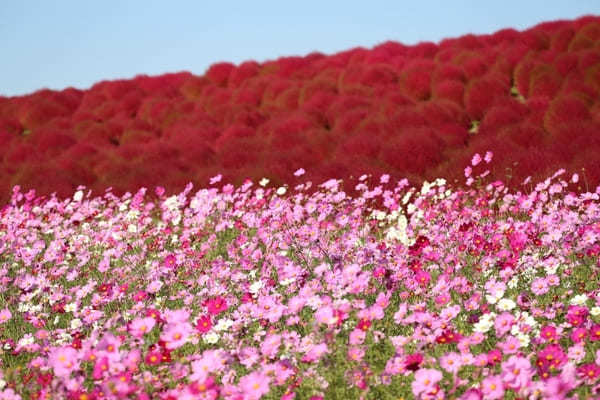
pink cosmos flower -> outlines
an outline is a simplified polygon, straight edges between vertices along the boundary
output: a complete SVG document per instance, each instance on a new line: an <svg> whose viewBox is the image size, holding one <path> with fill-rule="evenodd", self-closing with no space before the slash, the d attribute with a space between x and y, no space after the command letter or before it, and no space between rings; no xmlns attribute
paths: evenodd
<svg viewBox="0 0 600 400"><path fill-rule="evenodd" d="M176 258L174 254L168 254L165 258L163 263L166 268L172 269L176 267L176 262L177 262Z"/></svg>
<svg viewBox="0 0 600 400"><path fill-rule="evenodd" d="M594 324L590 329L589 341L596 341L600 340L600 324Z"/></svg>
<svg viewBox="0 0 600 400"><path fill-rule="evenodd" d="M12 314L10 310L7 308L6 308L0 311L0 324L6 322L12 318Z"/></svg>
<svg viewBox="0 0 600 400"><path fill-rule="evenodd" d="M302 168L299 169L294 172L294 176L298 177L304 174L305 172L306 171Z"/></svg>
<svg viewBox="0 0 600 400"><path fill-rule="evenodd" d="M551 343L557 340L557 338L558 340L556 327L552 325L544 325L540 330L540 338L546 342L550 342Z"/></svg>
<svg viewBox="0 0 600 400"><path fill-rule="evenodd" d="M66 346L53 349L50 354L49 359L49 366L53 368L54 373L57 377L68 378L72 372L79 367L79 362L77 358L77 350L69 346Z"/></svg>
<svg viewBox="0 0 600 400"><path fill-rule="evenodd" d="M493 157L493 152L489 151L488 150L485 154L484 159L486 163L490 163Z"/></svg>
<svg viewBox="0 0 600 400"><path fill-rule="evenodd" d="M243 376L240 380L238 385L244 395L244 400L258 400L264 395L269 392L269 387L270 379L265 375L259 372L253 372L248 375Z"/></svg>
<svg viewBox="0 0 600 400"><path fill-rule="evenodd" d="M417 397L438 391L437 383L442 379L443 375L439 370L433 369L419 369L414 375L414 380L411 386L413 394Z"/></svg>
<svg viewBox="0 0 600 400"><path fill-rule="evenodd" d="M581 327L577 328L572 331L570 336L571 340L575 343L579 343L585 340L587 336L587 331L585 328Z"/></svg>
<svg viewBox="0 0 600 400"><path fill-rule="evenodd" d="M461 357L458 353L454 352L450 352L442 356L440 360L440 366L447 371L455 375L463 365Z"/></svg>
<svg viewBox="0 0 600 400"><path fill-rule="evenodd" d="M356 346L350 346L347 353L349 360L358 362L362 360L365 354L365 352L363 348Z"/></svg>
<svg viewBox="0 0 600 400"><path fill-rule="evenodd" d="M472 158L471 162L472 166L477 166L482 160L481 155L480 157L479 153L476 153Z"/></svg>
<svg viewBox="0 0 600 400"><path fill-rule="evenodd" d="M206 305L210 314L215 315L219 314L222 312L226 311L228 307L226 301L223 297L219 296L218 296L209 300L208 301Z"/></svg>
<svg viewBox="0 0 600 400"><path fill-rule="evenodd" d="M349 344L352 345L358 345L363 343L366 337L366 332L360 329L356 328L350 333L349 338Z"/></svg>
<svg viewBox="0 0 600 400"><path fill-rule="evenodd" d="M132 321L129 327L129 332L130 330L131 335L137 338L141 338L147 333L151 331L155 325L156 322L154 318L150 317L144 317L142 318L137 318Z"/></svg>
<svg viewBox="0 0 600 400"><path fill-rule="evenodd" d="M281 344L281 340L282 338L280 334L270 334L265 338L261 344L260 348L263 355L269 358L274 358L278 351Z"/></svg>
<svg viewBox="0 0 600 400"><path fill-rule="evenodd" d="M509 335L508 335L505 340L506 341L500 342L498 343L498 347L501 349L504 354L513 354L517 353L521 345L520 341L515 336Z"/></svg>
<svg viewBox="0 0 600 400"><path fill-rule="evenodd" d="M92 377L96 380L98 380L102 378L105 372L107 372L109 368L109 361L108 357L103 357L99 359L98 359L94 365L93 373Z"/></svg>
<svg viewBox="0 0 600 400"><path fill-rule="evenodd" d="M531 365L528 359L513 355L501 365L502 370L501 377L506 387L517 390L528 386L534 373Z"/></svg>
<svg viewBox="0 0 600 400"><path fill-rule="evenodd" d="M215 184L221 181L223 175L219 174L215 176L211 178L210 178L209 182L211 186L212 185Z"/></svg>
<svg viewBox="0 0 600 400"><path fill-rule="evenodd" d="M548 292L549 289L548 284L546 278L537 278L532 282L531 286L531 290L535 295L540 296Z"/></svg>
<svg viewBox="0 0 600 400"><path fill-rule="evenodd" d="M319 360L324 354L329 352L329 350L326 344L325 343L321 343L311 346L311 347L306 353L303 357L302 360L304 362L314 362Z"/></svg>
<svg viewBox="0 0 600 400"><path fill-rule="evenodd" d="M515 318L512 314L507 312L503 312L503 313L497 316L494 324L496 332L496 337L500 338L510 331L512 327L515 322Z"/></svg>
<svg viewBox="0 0 600 400"><path fill-rule="evenodd" d="M196 330L197 330L201 333L205 333L209 331L212 327L212 323L211 318L209 315L204 315L200 317L199 317L196 323Z"/></svg>
<svg viewBox="0 0 600 400"><path fill-rule="evenodd" d="M481 385L481 390L483 394L485 399L494 400L503 398L505 390L504 390L502 378L497 375L487 376L482 382Z"/></svg>
<svg viewBox="0 0 600 400"><path fill-rule="evenodd" d="M559 400L566 399L568 394L575 386L574 382L565 381L561 376L554 376L544 382L544 389L543 391L545 398Z"/></svg>
<svg viewBox="0 0 600 400"><path fill-rule="evenodd" d="M184 345L192 332L193 332L193 328L190 323L184 322L185 323L171 324L167 325L163 331L160 337L166 344L166 349L171 350L178 348Z"/></svg>

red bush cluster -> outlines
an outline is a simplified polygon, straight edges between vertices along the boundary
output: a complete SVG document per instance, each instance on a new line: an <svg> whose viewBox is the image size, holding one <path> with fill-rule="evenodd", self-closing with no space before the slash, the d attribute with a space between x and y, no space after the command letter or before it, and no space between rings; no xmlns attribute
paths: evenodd
<svg viewBox="0 0 600 400"><path fill-rule="evenodd" d="M303 57L286 57L263 63L248 61L238 65L224 62L212 65L202 77L185 72L101 82L86 90L40 91L21 97L0 97L0 196L4 203L13 185L36 189L38 193L67 195L82 183L99 193L111 186L118 192L135 190L139 186L164 186L170 191L180 191L189 180L205 186L209 177L221 172L228 181L239 185L246 178L258 179L267 175L274 183L291 182L293 170L302 167L308 171L305 177L317 180L384 173L417 181L441 176L461 178L464 164L475 151L495 151L494 177L518 184L528 175L538 178L560 166L585 174L583 181L591 187L600 183L600 165L597 161L600 132L600 17L590 16L571 21L551 21L521 32L508 28L489 35L468 35L435 43L422 43L412 46L387 41L371 49L357 48L331 55L313 53Z"/></svg>

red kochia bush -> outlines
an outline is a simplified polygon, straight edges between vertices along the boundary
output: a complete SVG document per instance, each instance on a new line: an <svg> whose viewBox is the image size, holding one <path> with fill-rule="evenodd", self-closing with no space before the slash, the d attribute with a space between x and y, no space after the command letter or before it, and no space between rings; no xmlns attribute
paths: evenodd
<svg viewBox="0 0 600 400"><path fill-rule="evenodd" d="M391 138L382 151L382 160L400 172L404 172L423 175L428 168L437 165L442 159L442 143L430 128L422 127L415 127L408 131Z"/></svg>
<svg viewBox="0 0 600 400"><path fill-rule="evenodd" d="M406 95L414 100L419 101L428 99L431 95L431 77L435 67L434 61L423 59L418 59L406 65L401 71L399 81L401 87L402 93Z"/></svg>
<svg viewBox="0 0 600 400"><path fill-rule="evenodd" d="M234 88L238 88L246 81L252 78L258 74L260 69L260 65L254 61L246 61L231 70L228 77L228 85Z"/></svg>
<svg viewBox="0 0 600 400"><path fill-rule="evenodd" d="M563 96L555 99L551 102L544 118L544 128L549 132L554 132L564 124L588 120L590 119L590 115L585 103L580 99L574 96Z"/></svg>
<svg viewBox="0 0 600 400"><path fill-rule="evenodd" d="M489 74L481 78L471 82L467 85L465 93L465 108L469 115L475 120L481 120L484 114L486 109L490 107L495 101L498 98L508 95L510 87L499 75L493 74Z"/></svg>
<svg viewBox="0 0 600 400"><path fill-rule="evenodd" d="M107 185L132 191L140 182L149 183L154 175L164 187L174 188L186 179L204 179L221 172L230 181L239 183L245 173L259 178L272 171L279 183L297 163L308 171L307 177L328 179L340 173L353 173L353 167L389 170L396 178L457 177L464 181L463 168L474 152L494 151L500 179L505 169L535 146L554 155L544 158L556 168L592 160L589 149L596 149L600 118L600 18L591 16L572 21L552 21L522 32L508 29L489 35L466 35L459 38L408 46L388 41L372 49L356 48L329 56L318 53L263 62L249 61L236 66L230 63L215 64L201 77L186 73L101 82L86 90L69 89L59 92L45 90L26 96L0 99L0 178L31 179L31 174L20 174L26 165L48 163L54 168L73 168L75 178L89 181L97 175L93 190L102 191ZM77 168L92 170L92 177L84 177Z"/></svg>

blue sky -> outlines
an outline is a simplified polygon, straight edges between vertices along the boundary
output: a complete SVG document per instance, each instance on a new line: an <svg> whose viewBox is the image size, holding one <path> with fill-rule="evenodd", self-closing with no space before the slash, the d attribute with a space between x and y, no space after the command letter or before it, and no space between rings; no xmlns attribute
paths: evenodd
<svg viewBox="0 0 600 400"><path fill-rule="evenodd" d="M262 61L275 59L281 56L302 55L317 51L328 54L358 46L371 47L389 39L409 44L425 41L435 41L470 33L490 33L509 27L521 30L544 21L559 19L571 19L588 14L600 15L600 0L444 1L423 0L411 1L348 0L344 1L311 0L293 1L186 1L66 0L42 1L0 1L0 95L9 96L29 93L42 88L61 89L71 86L84 89L102 80L131 78L139 74L157 75L167 72L188 71L201 75L212 63L223 61L238 63L251 59Z"/></svg>

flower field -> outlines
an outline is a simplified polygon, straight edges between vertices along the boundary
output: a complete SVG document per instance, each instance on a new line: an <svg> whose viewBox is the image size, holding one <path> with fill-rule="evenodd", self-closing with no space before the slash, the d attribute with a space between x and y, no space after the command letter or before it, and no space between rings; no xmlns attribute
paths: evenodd
<svg viewBox="0 0 600 400"><path fill-rule="evenodd" d="M411 46L390 42L331 55L317 53L265 62L217 63L201 77L186 73L101 82L86 90L40 91L24 97L0 97L0 400L29 399L109 400L114 399L336 400L461 399L600 399L600 17L590 16L575 20L548 22L521 32L512 29Z"/></svg>
<svg viewBox="0 0 600 400"><path fill-rule="evenodd" d="M349 197L336 179L328 180L309 192L312 183L305 181L292 188L270 186L266 179L257 185L250 181L237 188L214 176L209 187L194 192L191 183L178 195L166 196L163 188L156 188L156 201L150 201L144 189L118 197L109 192L96 198L82 187L69 199L43 198L15 189L9 204L1 210L0 333L2 340L1 399L40 398L93 399L445 399L533 399L600 398L600 226L599 187L595 193L573 193L579 176L567 178L561 170L526 193L512 191L499 180L486 183L492 152L474 156L466 169L467 189L455 189L441 179L414 189L406 180L394 181L388 176L361 176L354 184L361 196ZM304 170L298 170L294 179L301 180Z"/></svg>
<svg viewBox="0 0 600 400"><path fill-rule="evenodd" d="M190 180L200 187L218 173L238 187L247 178L257 181L265 176L280 185L298 168L304 167L313 183L365 174L388 174L395 179L407 178L415 186L442 176L452 183L461 182L462 169L473 154L493 150L497 156L490 174L513 188L529 175L540 181L560 167L582 174L591 189L600 183L600 164L596 162L600 144L600 16L589 16L570 21L552 21L520 32L509 28L487 35L471 35L409 46L394 42L385 42L371 49L357 48L330 55L315 53L260 63L249 61L236 65L224 62L212 65L202 77L185 72L152 77L140 76L133 79L100 82L89 89L43 90L22 97L0 97L0 203L6 202L14 184L46 196L54 192L69 197L80 184L100 193L110 186L116 195L161 183L170 195L181 192ZM345 190L355 195L350 184Z"/></svg>

